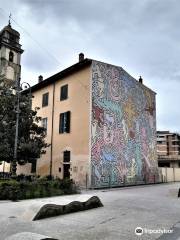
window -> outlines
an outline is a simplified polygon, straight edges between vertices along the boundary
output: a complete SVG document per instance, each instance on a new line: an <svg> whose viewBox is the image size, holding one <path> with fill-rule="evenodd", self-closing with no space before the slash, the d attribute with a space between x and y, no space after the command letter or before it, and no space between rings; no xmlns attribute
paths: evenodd
<svg viewBox="0 0 180 240"><path fill-rule="evenodd" d="M42 127L46 129L46 135L47 133L47 118L43 118L42 121Z"/></svg>
<svg viewBox="0 0 180 240"><path fill-rule="evenodd" d="M63 113L60 114L59 127L59 133L66 133L64 132L69 133L70 131L70 111Z"/></svg>
<svg viewBox="0 0 180 240"><path fill-rule="evenodd" d="M168 162L158 162L158 167L170 167L170 163Z"/></svg>
<svg viewBox="0 0 180 240"><path fill-rule="evenodd" d="M14 58L14 54L11 50L9 53L9 62L13 62Z"/></svg>
<svg viewBox="0 0 180 240"><path fill-rule="evenodd" d="M64 151L63 162L70 162L70 151Z"/></svg>
<svg viewBox="0 0 180 240"><path fill-rule="evenodd" d="M32 162L31 169L31 173L36 173L37 161L35 160L33 161Z"/></svg>
<svg viewBox="0 0 180 240"><path fill-rule="evenodd" d="M42 100L42 107L48 106L48 101L49 93L45 93L44 95L43 93Z"/></svg>
<svg viewBox="0 0 180 240"><path fill-rule="evenodd" d="M68 85L65 85L61 87L60 99L61 101L67 99L68 97Z"/></svg>
<svg viewBox="0 0 180 240"><path fill-rule="evenodd" d="M14 41L16 41L16 37L12 34L11 33L9 37L10 41L16 42Z"/></svg>

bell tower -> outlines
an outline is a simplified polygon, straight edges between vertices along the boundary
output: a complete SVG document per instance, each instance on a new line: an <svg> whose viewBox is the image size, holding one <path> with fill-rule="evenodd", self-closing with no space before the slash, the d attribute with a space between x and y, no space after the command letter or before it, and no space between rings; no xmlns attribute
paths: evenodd
<svg viewBox="0 0 180 240"><path fill-rule="evenodd" d="M21 60L21 55L23 51L19 42L20 38L20 33L15 30L11 27L10 19L9 24L3 28L0 32L0 75L4 76L4 81L6 81L9 83L15 84L18 79L20 78L21 70L21 64L20 66Z"/></svg>

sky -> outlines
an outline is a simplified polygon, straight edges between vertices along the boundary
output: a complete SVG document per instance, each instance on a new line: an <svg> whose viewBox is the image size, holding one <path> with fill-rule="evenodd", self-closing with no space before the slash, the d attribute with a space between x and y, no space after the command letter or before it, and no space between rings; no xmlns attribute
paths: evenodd
<svg viewBox="0 0 180 240"><path fill-rule="evenodd" d="M98 60L123 67L132 76L137 79L142 76L144 84L156 92L157 124L157 130L167 130L175 132L180 132L180 113L179 109L180 97L180 32L179 28L180 18L180 0L74 0L0 0L0 30L8 23L8 17L11 12L12 16L12 27L18 31L21 35L20 42L24 51L21 62L22 71L21 76L21 81L25 81L33 85L37 83L38 75L43 75L44 79L77 62L79 53L83 52L85 57Z"/></svg>

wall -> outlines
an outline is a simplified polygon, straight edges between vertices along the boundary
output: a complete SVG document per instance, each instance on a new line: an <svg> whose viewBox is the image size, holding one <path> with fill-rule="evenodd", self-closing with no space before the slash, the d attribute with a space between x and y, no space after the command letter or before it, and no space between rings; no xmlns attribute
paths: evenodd
<svg viewBox="0 0 180 240"><path fill-rule="evenodd" d="M52 132L53 132L52 145L52 175L63 179L63 152L67 150L71 151L70 172L71 177L75 182L81 186L86 186L90 174L89 161L90 163L89 147L90 123L89 119L90 111L90 76L91 71L89 66L71 74L63 79L55 82L54 103L54 112L53 131L52 131L53 85L52 84L37 91L33 92L33 108L40 107L37 115L43 118L48 118L47 138L46 139L47 143L51 143ZM51 146L46 150L46 154L41 156L41 157L37 162L37 170L36 174L41 176L50 174ZM59 134L59 119L60 113L66 112L71 111L71 120L70 133ZM68 99L60 101L60 90L62 86L68 84ZM47 107L42 107L42 95L47 92L49 92L49 103ZM29 166L25 166L26 170L24 171L22 167L18 169L18 173L25 171L27 175L30 171Z"/></svg>
<svg viewBox="0 0 180 240"><path fill-rule="evenodd" d="M71 164L70 169L71 177L75 182L81 186L86 186L86 180L89 175L89 131L90 99L90 66L89 66L68 76L62 80L56 82L55 98L54 119L53 146L53 175L63 178L63 152L67 150L71 152ZM71 120L70 133L59 134L59 114L67 111L71 111ZM68 99L66 100L60 101L60 90L62 86L68 84ZM58 171L60 167L61 171Z"/></svg>
<svg viewBox="0 0 180 240"><path fill-rule="evenodd" d="M159 168L160 179L162 179L159 181L163 182L167 182L180 181L180 168Z"/></svg>
<svg viewBox="0 0 180 240"><path fill-rule="evenodd" d="M179 161L170 161L170 167L175 168L179 168Z"/></svg>
<svg viewBox="0 0 180 240"><path fill-rule="evenodd" d="M24 175L31 175L31 163L26 163L28 164L22 165L17 164L17 172L16 170L17 175L23 174Z"/></svg>
<svg viewBox="0 0 180 240"><path fill-rule="evenodd" d="M20 65L21 54L11 50L14 54L14 57L13 62L9 62L9 55L10 49L8 47L2 46L0 50L0 59L1 57L0 64L0 74L5 75L5 78L8 80L12 80L14 81L20 77L21 66Z"/></svg>
<svg viewBox="0 0 180 240"><path fill-rule="evenodd" d="M39 109L37 112L37 116L39 116L43 118L46 118L46 116L48 120L47 129L47 133L46 142L50 144L51 142L51 135L52 115L52 111L53 93L53 86L52 84L31 94L35 97L32 100L32 107L34 110L37 106ZM46 148L46 154L41 156L41 157L37 162L37 170L36 174L38 175L45 176L50 174L50 147ZM30 164L26 164L25 166L17 166L17 174L21 174L22 173L27 174L31 174L31 168ZM49 99L48 106L44 107L42 107L42 95L46 93L49 92ZM40 125L42 124L40 123L39 123Z"/></svg>
<svg viewBox="0 0 180 240"><path fill-rule="evenodd" d="M0 170L1 174L3 172L10 172L10 164L6 162L2 161L0 165Z"/></svg>
<svg viewBox="0 0 180 240"><path fill-rule="evenodd" d="M92 68L92 127L91 131L92 135L91 142L92 174L91 179L92 187L99 187L118 186L122 184L135 184L144 182L151 183L158 175L156 149L156 124L155 93L150 90L138 82L127 73L122 68L95 61L93 61Z"/></svg>

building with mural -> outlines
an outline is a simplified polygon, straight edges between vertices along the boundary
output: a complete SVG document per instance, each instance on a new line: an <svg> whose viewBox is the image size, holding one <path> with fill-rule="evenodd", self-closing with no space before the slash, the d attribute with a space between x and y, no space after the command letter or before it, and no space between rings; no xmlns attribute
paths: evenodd
<svg viewBox="0 0 180 240"><path fill-rule="evenodd" d="M47 142L51 144L44 155L38 160L36 166L29 164L18 167L18 173L34 174L41 175L51 175L63 178L70 178L80 185L94 188L155 182L158 181L157 155L156 152L156 111L155 92L148 88L142 83L142 79L138 81L128 74L123 68L109 64L90 59L84 59L84 54L79 54L79 62L56 74L44 80L40 75L38 83L32 87L33 99L33 107L40 107L38 115L42 117L42 124L47 130Z"/></svg>

